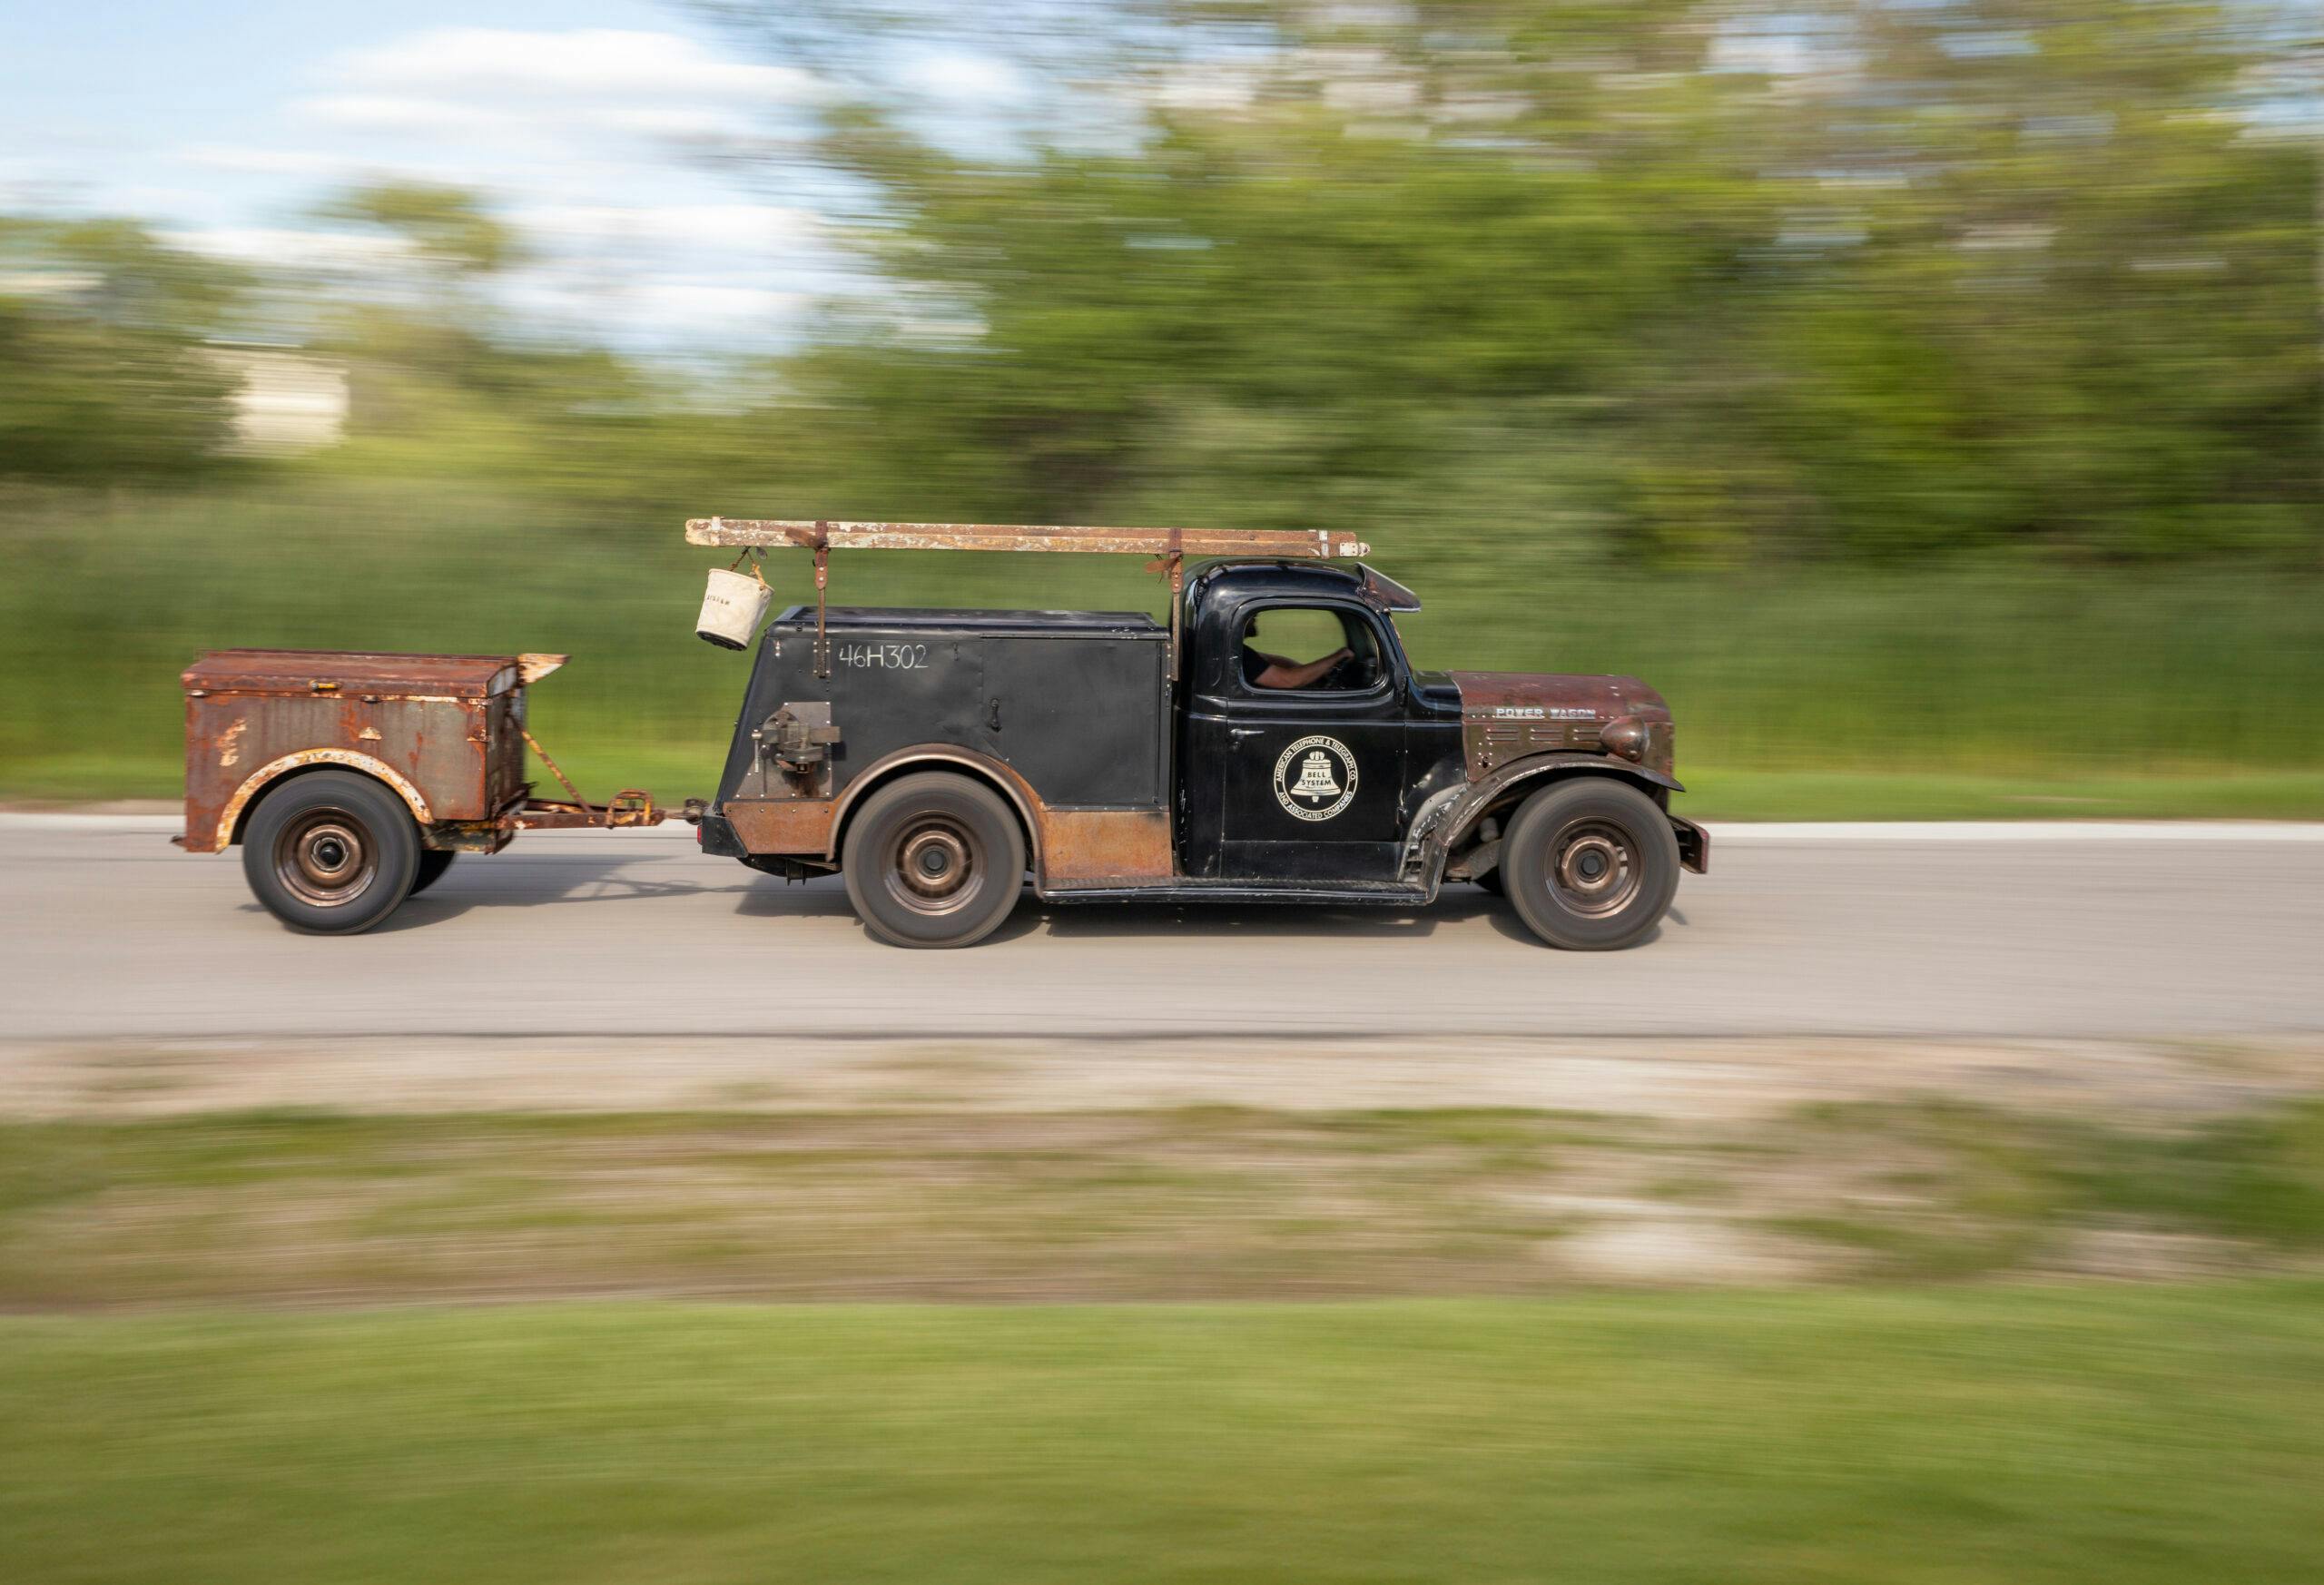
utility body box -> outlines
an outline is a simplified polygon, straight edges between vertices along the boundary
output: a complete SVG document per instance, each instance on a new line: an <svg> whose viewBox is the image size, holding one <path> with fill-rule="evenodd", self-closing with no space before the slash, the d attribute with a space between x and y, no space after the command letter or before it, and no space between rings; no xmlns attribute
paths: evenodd
<svg viewBox="0 0 2324 1585"><path fill-rule="evenodd" d="M1171 724L1167 630L1141 613L836 608L828 611L828 677L815 675L816 625L812 607L793 606L774 619L760 646L741 717L747 729L761 727L788 705L824 703L844 732L831 746L820 796L843 795L857 772L901 751L934 742L974 749L1013 769L1052 807L1161 810L1169 802ZM721 779L718 801L793 793L765 784L773 752L765 734L755 740L738 733Z"/></svg>

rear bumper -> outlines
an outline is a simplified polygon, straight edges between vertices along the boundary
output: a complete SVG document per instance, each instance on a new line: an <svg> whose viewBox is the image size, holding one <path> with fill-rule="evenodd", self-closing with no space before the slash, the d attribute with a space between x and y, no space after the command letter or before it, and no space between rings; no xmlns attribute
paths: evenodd
<svg viewBox="0 0 2324 1585"><path fill-rule="evenodd" d="M1683 868L1697 873L1707 873L1710 839L1707 831L1696 823L1674 815L1669 817L1678 841Z"/></svg>
<svg viewBox="0 0 2324 1585"><path fill-rule="evenodd" d="M706 855L743 859L750 855L728 818L714 811L703 813L698 822L697 834L702 852Z"/></svg>

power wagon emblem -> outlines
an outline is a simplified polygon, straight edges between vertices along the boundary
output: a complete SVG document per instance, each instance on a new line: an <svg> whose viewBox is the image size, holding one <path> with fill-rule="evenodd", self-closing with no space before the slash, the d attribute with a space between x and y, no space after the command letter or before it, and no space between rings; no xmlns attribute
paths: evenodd
<svg viewBox="0 0 2324 1585"><path fill-rule="evenodd" d="M1283 807L1296 819L1312 822L1329 820L1343 812L1353 799L1358 782L1357 767L1350 749L1335 738L1317 734L1294 741L1276 761L1273 778L1274 791Z"/></svg>

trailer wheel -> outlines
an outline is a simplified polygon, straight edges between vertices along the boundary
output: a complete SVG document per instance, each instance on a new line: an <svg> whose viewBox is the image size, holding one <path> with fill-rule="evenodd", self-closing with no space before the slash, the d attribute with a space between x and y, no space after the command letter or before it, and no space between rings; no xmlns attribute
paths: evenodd
<svg viewBox="0 0 2324 1585"><path fill-rule="evenodd" d="M1676 893L1680 853L1669 820L1652 800L1625 783L1594 776L1556 783L1528 798L1510 826L1498 868L1508 896L1524 923L1547 943L1569 950L1610 950L1632 945L1662 918Z"/></svg>
<svg viewBox="0 0 2324 1585"><path fill-rule="evenodd" d="M347 934L367 930L389 915L413 890L422 852L418 827L400 798L371 778L346 771L319 771L298 775L265 794L251 817L244 834L242 861L247 881L259 901L281 920L308 933Z"/></svg>
<svg viewBox="0 0 2324 1585"><path fill-rule="evenodd" d="M980 782L954 773L930 773L906 776L873 792L848 826L841 861L845 885L855 911L871 932L897 946L950 949L973 944L995 930L1016 905L1026 865L1023 840L1014 815L1000 796Z"/></svg>
<svg viewBox="0 0 2324 1585"><path fill-rule="evenodd" d="M428 889L448 871L458 853L451 851L423 849L419 856L414 881L409 896L416 896Z"/></svg>

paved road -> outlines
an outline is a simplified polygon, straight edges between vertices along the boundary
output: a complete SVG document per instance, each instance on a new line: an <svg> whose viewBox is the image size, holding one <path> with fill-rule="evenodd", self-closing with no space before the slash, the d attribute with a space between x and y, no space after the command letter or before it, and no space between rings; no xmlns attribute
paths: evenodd
<svg viewBox="0 0 2324 1585"><path fill-rule="evenodd" d="M291 935L250 901L235 858L180 855L161 819L0 816L0 1034L22 1039L146 1037L675 1034L902 1036L1481 1034L2109 1037L2324 1031L2324 828L2198 829L1726 828L1716 834L1713 874L1687 878L1659 938L1624 954L1570 955L1539 948L1492 899L1460 886L1427 911L1025 905L995 939L965 953L903 953L867 940L834 881L793 886L696 853L685 827L638 833L534 833L507 854L462 860L438 887L370 935L341 940Z"/></svg>

